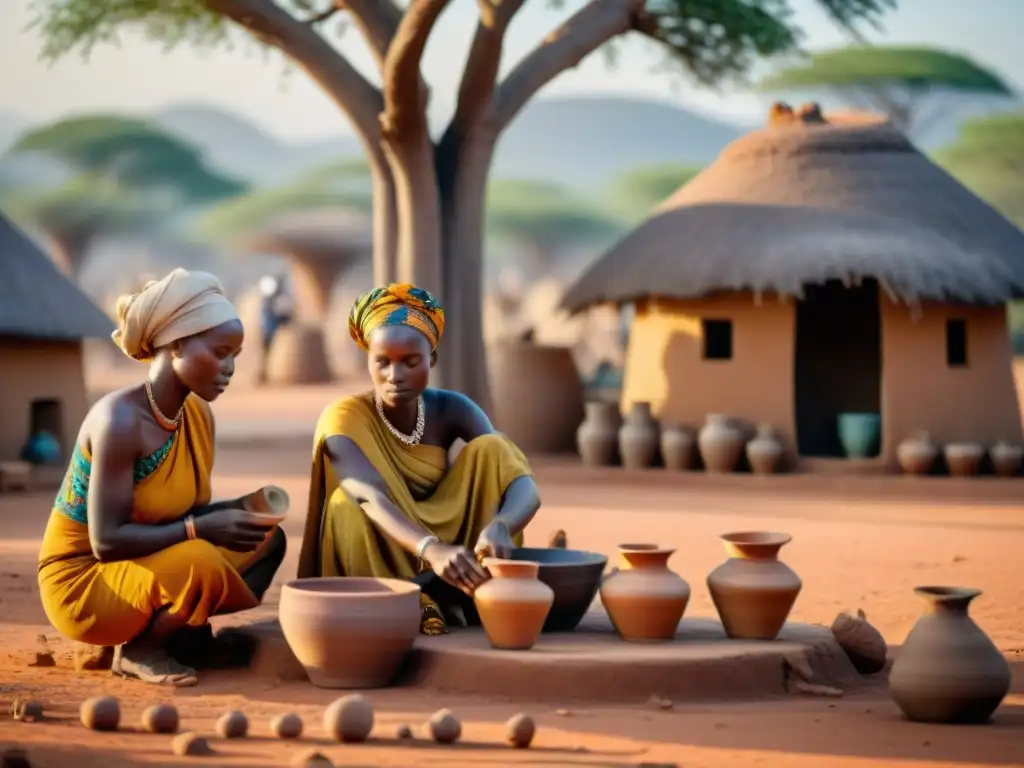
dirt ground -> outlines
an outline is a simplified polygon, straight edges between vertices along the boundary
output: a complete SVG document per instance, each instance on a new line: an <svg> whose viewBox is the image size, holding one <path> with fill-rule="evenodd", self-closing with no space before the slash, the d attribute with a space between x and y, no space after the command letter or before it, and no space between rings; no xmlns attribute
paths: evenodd
<svg viewBox="0 0 1024 768"><path fill-rule="evenodd" d="M75 673L68 667L69 644L46 634L59 662L55 669L29 666L37 635L49 632L36 595L35 557L53 493L0 497L0 705L0 748L18 744L29 751L33 766L73 766L77 768L197 764L258 767L284 765L304 747L318 746L338 765L502 765L625 766L669 762L690 768L908 766L1024 766L1024 557L1024 481L876 478L864 482L801 477L709 479L606 472L599 478L555 460L539 459L535 465L545 504L527 535L527 544L543 544L553 529L566 529L571 547L611 553L618 541L644 539L677 547L671 564L694 588L688 615L714 616L703 578L725 557L717 536L725 531L751 528L787 531L794 539L781 553L805 582L791 619L828 624L840 610L863 608L896 651L923 608L911 589L918 584L968 585L984 590L971 614L1009 658L1016 674L1012 690L991 727L942 727L903 723L882 682L836 700L795 696L766 701L725 703L678 702L670 711L653 710L643 703L559 709L558 703L515 704L406 689L370 692L378 714L372 742L354 747L325 742L319 715L336 694L295 683L279 683L237 673L209 674L196 689L168 693L114 679L107 673ZM215 473L215 496L237 495L269 482L284 486L292 496L295 513L285 526L292 545L280 578L294 574L308 480L309 444L288 434L308 429L320 408L340 389L316 387L300 391L233 391L216 406L223 442ZM136 726L142 708L162 700L173 701L181 711L184 728L211 732L216 717L229 708L243 709L250 717L253 736L243 741L213 742L218 754L205 758L174 758L169 751L170 738L123 730L115 734L90 733L77 722L77 703L102 691L120 697L126 726ZM451 748L424 743L420 724L439 707L449 707L464 719L463 743ZM502 744L503 722L516 711L528 711L538 721L538 735L531 750L512 750ZM272 741L267 724L272 715L291 710L304 716L307 732L301 745ZM15 695L44 701L53 721L33 724L13 722L4 710ZM412 723L418 740L410 745L392 739L396 724ZM275 425L275 439L254 440L260 421Z"/></svg>

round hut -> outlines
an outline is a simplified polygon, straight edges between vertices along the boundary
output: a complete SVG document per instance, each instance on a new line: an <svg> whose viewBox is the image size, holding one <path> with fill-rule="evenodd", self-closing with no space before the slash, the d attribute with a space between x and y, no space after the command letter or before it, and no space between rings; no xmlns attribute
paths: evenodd
<svg viewBox="0 0 1024 768"><path fill-rule="evenodd" d="M574 312L599 303L635 304L636 316L630 335L621 401L622 410L647 400L661 421L698 428L710 413L726 414L741 423L771 425L783 440L789 467L824 468L845 456L838 432L839 414L878 414L880 426L877 456L856 462L862 468L895 468L897 444L917 431L927 431L936 443L1021 441L1021 416L1014 384L1005 303L1024 292L1024 233L919 152L901 132L879 116L849 113L824 115L812 104L796 113L776 104L768 125L731 143L712 165L686 184L580 277L566 293L562 305Z"/></svg>

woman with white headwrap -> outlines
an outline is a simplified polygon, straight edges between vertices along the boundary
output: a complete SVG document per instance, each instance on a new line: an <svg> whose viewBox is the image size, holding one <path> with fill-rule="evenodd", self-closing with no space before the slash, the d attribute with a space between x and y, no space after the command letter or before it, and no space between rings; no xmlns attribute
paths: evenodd
<svg viewBox="0 0 1024 768"><path fill-rule="evenodd" d="M219 635L215 641L208 623L210 616L258 606L285 554L284 534L243 509L239 500L211 503L210 477L214 458L214 424L209 404L228 387L244 335L239 317L214 275L178 269L118 302L115 342L130 357L150 364L146 382L110 393L93 406L82 425L62 488L57 496L43 540L38 571L42 604L54 628L74 641L115 648L113 672L152 683L182 686L196 683L195 666L221 663L230 643Z"/></svg>

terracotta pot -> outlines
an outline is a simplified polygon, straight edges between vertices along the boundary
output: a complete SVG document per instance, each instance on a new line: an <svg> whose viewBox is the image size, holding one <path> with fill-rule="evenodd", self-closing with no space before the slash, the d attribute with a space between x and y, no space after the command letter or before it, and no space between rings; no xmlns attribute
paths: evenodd
<svg viewBox="0 0 1024 768"><path fill-rule="evenodd" d="M963 477L976 475L985 451L981 445L974 443L956 443L946 445L944 449L944 455L949 472L951 476Z"/></svg>
<svg viewBox="0 0 1024 768"><path fill-rule="evenodd" d="M529 453L572 453L576 448L576 432L584 416L584 389L569 347L538 345L527 341L507 340L494 343L488 350L488 358L495 426L504 433L523 451Z"/></svg>
<svg viewBox="0 0 1024 768"><path fill-rule="evenodd" d="M659 435L658 424L651 414L650 402L634 402L618 433L619 450L624 467L632 469L646 468L652 465L656 457L659 443Z"/></svg>
<svg viewBox="0 0 1024 768"><path fill-rule="evenodd" d="M768 532L737 532L721 535L729 559L712 571L707 578L707 586L726 633L731 638L769 640L776 638L781 630L802 587L799 576L778 559L778 551L792 539L788 534Z"/></svg>
<svg viewBox="0 0 1024 768"><path fill-rule="evenodd" d="M928 602L927 610L910 631L894 663L889 676L890 694L907 718L914 721L944 723L988 721L1009 691L1012 676L1005 658L987 636L968 615L969 604L982 591L955 587L918 587L913 591Z"/></svg>
<svg viewBox="0 0 1024 768"><path fill-rule="evenodd" d="M283 585L280 598L279 619L286 641L314 685L324 688L345 688L358 689L384 687L391 681L418 634L420 623L420 587L404 580L336 577L293 580Z"/></svg>
<svg viewBox="0 0 1024 768"><path fill-rule="evenodd" d="M554 600L554 592L549 586L538 579L540 564L535 562L490 558L484 558L483 565L493 577L477 588L474 594L474 602L490 644L495 648L506 650L527 650L533 647L543 627Z"/></svg>
<svg viewBox="0 0 1024 768"><path fill-rule="evenodd" d="M901 442L897 447L897 459L901 468L905 473L913 475L925 475L931 471L939 450L931 440L928 433L922 431L917 433Z"/></svg>
<svg viewBox="0 0 1024 768"><path fill-rule="evenodd" d="M706 423L699 432L698 443L706 471L710 473L725 473L734 471L738 463L743 450L743 436L740 430L730 424L729 417L721 414L707 414Z"/></svg>
<svg viewBox="0 0 1024 768"><path fill-rule="evenodd" d="M1024 453L1024 448L1001 441L988 450L996 474L1001 477L1013 477L1019 473Z"/></svg>
<svg viewBox="0 0 1024 768"><path fill-rule="evenodd" d="M660 438L660 447L665 467L670 470L679 471L691 469L694 463L696 440L691 431L676 425L669 425L662 428Z"/></svg>
<svg viewBox="0 0 1024 768"><path fill-rule="evenodd" d="M618 432L622 421L616 404L606 402L592 401L585 403L585 416L576 433L577 448L583 464L591 467L606 466L614 464L618 453Z"/></svg>
<svg viewBox="0 0 1024 768"><path fill-rule="evenodd" d="M690 587L686 581L668 568L668 560L676 550L651 544L619 544L619 566L604 578L600 590L601 600L615 629L625 641L661 641L674 639L680 621L690 598Z"/></svg>
<svg viewBox="0 0 1024 768"><path fill-rule="evenodd" d="M783 448L770 425L763 424L758 427L757 437L747 443L746 450L747 458L754 473L762 475L773 474L777 469L783 454Z"/></svg>

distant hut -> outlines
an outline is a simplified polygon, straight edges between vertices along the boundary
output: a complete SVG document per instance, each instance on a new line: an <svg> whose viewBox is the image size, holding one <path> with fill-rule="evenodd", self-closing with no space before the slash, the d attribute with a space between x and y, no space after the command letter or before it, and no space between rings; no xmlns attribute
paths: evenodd
<svg viewBox="0 0 1024 768"><path fill-rule="evenodd" d="M17 461L30 437L44 430L54 436L61 447L64 461L68 458L89 405L85 385L83 338L108 337L113 329L112 321L54 265L50 258L7 218L0 213L0 402L4 415L0 422L0 461Z"/></svg>
<svg viewBox="0 0 1024 768"><path fill-rule="evenodd" d="M664 202L654 215L618 243L567 291L562 305L574 312L599 303L636 303L620 403L625 410L635 401L649 401L662 422L699 426L708 413L723 413L741 421L772 424L782 437L791 467L799 457L842 457L837 431L837 415L848 412L881 414L880 466L893 467L896 445L915 431L927 430L938 443L1021 441L1021 419L1013 377L1005 304L1024 290L1024 233L920 153L899 130L875 115L822 113L812 107L797 114L776 107L770 124L731 143L714 163Z"/></svg>

